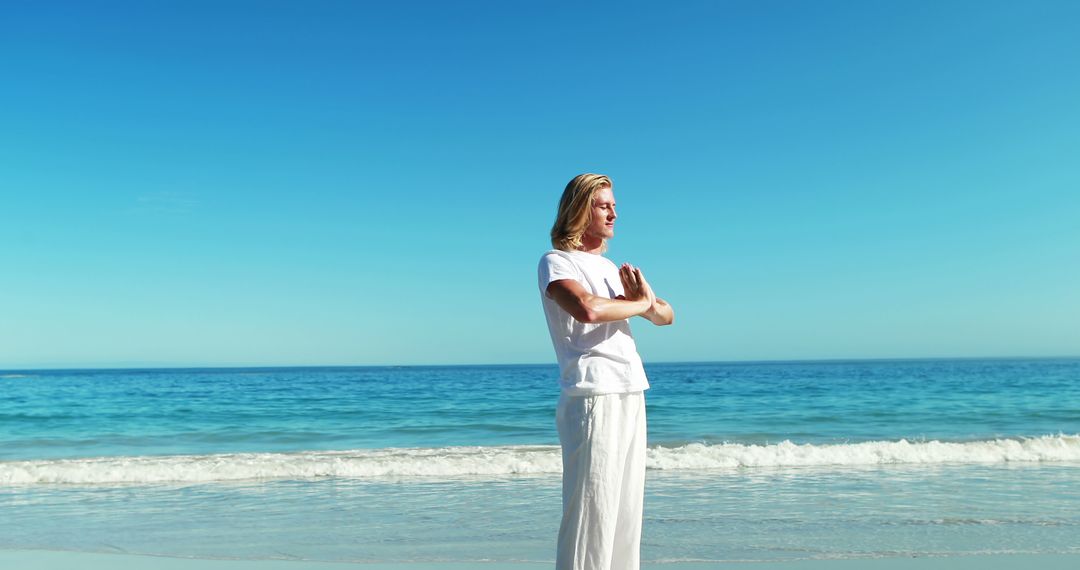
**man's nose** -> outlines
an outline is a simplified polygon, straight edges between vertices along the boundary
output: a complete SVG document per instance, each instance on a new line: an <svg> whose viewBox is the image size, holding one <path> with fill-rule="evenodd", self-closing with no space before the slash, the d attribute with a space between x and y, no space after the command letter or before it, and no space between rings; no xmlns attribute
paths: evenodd
<svg viewBox="0 0 1080 570"><path fill-rule="evenodd" d="M613 208L609 210L609 218L610 220L614 220L617 218L617 214L614 208Z"/></svg>

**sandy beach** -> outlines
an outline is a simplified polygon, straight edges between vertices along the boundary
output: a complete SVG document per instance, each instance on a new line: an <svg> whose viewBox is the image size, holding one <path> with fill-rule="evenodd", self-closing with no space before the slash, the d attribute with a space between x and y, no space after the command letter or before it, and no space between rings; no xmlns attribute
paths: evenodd
<svg viewBox="0 0 1080 570"><path fill-rule="evenodd" d="M151 568L157 570L339 570L346 568L369 570L536 570L551 568L554 562L490 563L469 563L377 564L266 560L262 561L189 559L121 554L87 553L21 550L0 552L0 567L17 569L30 568L37 570L64 570L75 568L89 570L110 568L121 570ZM792 561L788 562L702 563L689 562L663 565L676 570L701 570L725 568L739 568L747 570L854 570L858 569L879 570L986 570L1022 568L1038 568L1042 570L1073 570L1080 562L1080 554L1072 555L1008 555L941 557L921 557ZM651 567L646 563L643 568Z"/></svg>

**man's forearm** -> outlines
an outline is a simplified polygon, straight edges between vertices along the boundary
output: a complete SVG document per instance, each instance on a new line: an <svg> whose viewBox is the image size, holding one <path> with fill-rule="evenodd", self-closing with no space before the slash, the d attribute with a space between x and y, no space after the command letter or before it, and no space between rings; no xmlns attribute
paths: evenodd
<svg viewBox="0 0 1080 570"><path fill-rule="evenodd" d="M591 323L608 322L628 319L634 316L643 315L650 309L650 302L646 299L635 300L613 299L591 295L584 302L586 310L583 319L579 318L578 320Z"/></svg>
<svg viewBox="0 0 1080 570"><path fill-rule="evenodd" d="M646 313L652 307L655 298L649 290L645 295L637 296L633 299L622 297L615 299L594 295L585 290L578 282L570 279L552 281L548 286L547 293L559 306L576 320L585 323L597 323L623 320Z"/></svg>
<svg viewBox="0 0 1080 570"><path fill-rule="evenodd" d="M642 316L657 325L669 325L673 323L674 317L673 309L670 304L657 297L656 301Z"/></svg>

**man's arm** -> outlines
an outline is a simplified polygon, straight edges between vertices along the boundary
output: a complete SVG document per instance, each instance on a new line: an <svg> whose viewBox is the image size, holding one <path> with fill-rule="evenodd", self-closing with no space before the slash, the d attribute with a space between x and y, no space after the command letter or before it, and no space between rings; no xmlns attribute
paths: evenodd
<svg viewBox="0 0 1080 570"><path fill-rule="evenodd" d="M657 298L652 307L641 315L653 323L660 326L673 324L674 316L673 307L661 298Z"/></svg>
<svg viewBox="0 0 1080 570"><path fill-rule="evenodd" d="M584 323L596 323L622 320L639 315L644 315L653 305L654 297L643 292L634 299L611 299L594 295L586 291L579 282L572 279L561 279L548 284L547 293L557 304L577 320Z"/></svg>

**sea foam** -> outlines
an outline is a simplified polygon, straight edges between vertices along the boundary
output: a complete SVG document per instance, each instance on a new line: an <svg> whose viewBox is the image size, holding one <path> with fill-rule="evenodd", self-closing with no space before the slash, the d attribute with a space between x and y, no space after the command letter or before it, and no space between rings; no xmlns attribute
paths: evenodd
<svg viewBox="0 0 1080 570"><path fill-rule="evenodd" d="M117 484L186 483L327 478L455 477L466 476L492 477L537 474L558 474L561 470L561 455L558 446L497 446L489 447L395 448L366 450L159 456L127 456L0 462L0 485L46 484ZM647 450L647 468L654 470L732 470L750 468L824 467L840 469L859 466L921 464L986 464L1020 462L1080 462L1080 435L1046 435L1041 437L960 442L922 441L876 441L841 444L798 444L787 441L766 445L692 443L674 447L654 446Z"/></svg>

